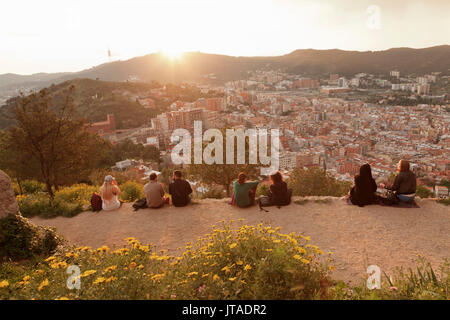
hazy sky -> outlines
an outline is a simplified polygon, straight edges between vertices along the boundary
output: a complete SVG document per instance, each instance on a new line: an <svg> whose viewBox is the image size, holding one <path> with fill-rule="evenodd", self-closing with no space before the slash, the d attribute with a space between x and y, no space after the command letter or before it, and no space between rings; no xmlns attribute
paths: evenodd
<svg viewBox="0 0 450 320"><path fill-rule="evenodd" d="M181 51L197 51L235 55L275 55L288 53L296 49L311 48L322 49L337 48L351 50L382 50L393 47L405 46L419 48L450 43L450 0L134 0L1 0L0 5L0 74L9 72L23 74L42 72L77 71L109 61L107 53L110 48L114 60L125 59L158 51L174 53Z"/></svg>

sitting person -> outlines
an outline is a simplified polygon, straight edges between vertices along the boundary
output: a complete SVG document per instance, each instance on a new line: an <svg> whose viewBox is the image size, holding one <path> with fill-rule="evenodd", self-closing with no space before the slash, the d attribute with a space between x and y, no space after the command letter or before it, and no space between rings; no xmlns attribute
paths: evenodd
<svg viewBox="0 0 450 320"><path fill-rule="evenodd" d="M292 190L287 188L287 183L283 181L283 177L279 171L275 173L270 175L271 184L268 193L267 191L267 196L261 196L259 200L260 207L265 206L278 206L278 207L282 206L289 205L291 200Z"/></svg>
<svg viewBox="0 0 450 320"><path fill-rule="evenodd" d="M157 182L157 177L156 173L151 173L150 175L150 179L149 183L145 184L144 187L144 191L146 199L146 204L148 208L159 208L164 206L165 201L164 194L164 190L161 184Z"/></svg>
<svg viewBox="0 0 450 320"><path fill-rule="evenodd" d="M192 189L190 185L186 180L182 179L182 171L176 170L173 174L173 182L169 184L169 193L171 196L173 205L177 207L182 207L187 205L191 201L190 194L192 193Z"/></svg>
<svg viewBox="0 0 450 320"><path fill-rule="evenodd" d="M410 169L410 165L409 161L405 160L400 160L397 167L398 173L394 180L394 182L391 186L387 186L381 183L380 186L385 188L394 192L398 200L405 202L411 202L414 200L416 189L416 177L414 173Z"/></svg>
<svg viewBox="0 0 450 320"><path fill-rule="evenodd" d="M365 164L360 167L359 174L355 176L354 181L355 185L350 191L350 195L349 199L352 204L357 205L361 207L365 205L373 204L377 198L375 194L377 187L375 180L372 177L370 164Z"/></svg>
<svg viewBox="0 0 450 320"><path fill-rule="evenodd" d="M111 175L107 175L104 180L103 184L100 188L100 195L102 199L102 210L109 211L117 209L122 205L118 198L120 194L120 190L115 179Z"/></svg>
<svg viewBox="0 0 450 320"><path fill-rule="evenodd" d="M245 173L241 172L238 176L238 180L234 182L233 186L234 188L234 202L237 206L242 208L250 206L254 204L255 194L256 188L259 182L257 181L251 182L247 182L247 177Z"/></svg>

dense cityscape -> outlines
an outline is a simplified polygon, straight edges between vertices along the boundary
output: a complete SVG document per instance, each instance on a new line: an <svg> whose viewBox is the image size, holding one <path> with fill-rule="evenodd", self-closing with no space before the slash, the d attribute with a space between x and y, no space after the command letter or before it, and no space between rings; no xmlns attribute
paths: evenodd
<svg viewBox="0 0 450 320"><path fill-rule="evenodd" d="M295 168L322 167L340 180L352 181L362 163L370 163L375 177L382 179L387 177L393 172L399 159L408 159L422 184L430 183L437 184L443 179L448 180L450 175L450 119L448 95L431 96L430 87L438 89L437 83L448 83L449 76L439 77L439 72L416 77L403 77L399 71L393 71L383 79L369 74L360 73L349 79L331 73L327 79L314 79L273 71L257 71L249 74L248 78L227 82L224 86L198 85L202 92L213 94L213 98L200 98L193 102L177 101L170 104L169 110L158 115L150 120L148 125L126 130L117 130L114 115L108 115L106 121L91 124L89 129L114 143L129 139L136 143L157 146L161 151L162 163L150 165L149 169L158 170L171 166L170 152L175 144L169 139L174 129L183 128L193 131L194 120L203 120L203 130L210 128L278 128L281 133L280 169L287 175ZM139 102L145 109L155 108L154 98L165 96L165 86L136 93L121 90L114 93ZM395 105L395 99L399 97L407 98L403 105ZM447 196L449 191L444 188L438 191L440 196Z"/></svg>

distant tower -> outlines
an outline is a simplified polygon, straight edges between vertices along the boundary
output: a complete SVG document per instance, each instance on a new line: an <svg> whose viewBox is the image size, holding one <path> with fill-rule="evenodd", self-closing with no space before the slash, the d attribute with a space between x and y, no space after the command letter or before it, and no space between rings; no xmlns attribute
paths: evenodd
<svg viewBox="0 0 450 320"><path fill-rule="evenodd" d="M112 50L108 49L108 58L110 63L112 60L112 56L111 51Z"/></svg>

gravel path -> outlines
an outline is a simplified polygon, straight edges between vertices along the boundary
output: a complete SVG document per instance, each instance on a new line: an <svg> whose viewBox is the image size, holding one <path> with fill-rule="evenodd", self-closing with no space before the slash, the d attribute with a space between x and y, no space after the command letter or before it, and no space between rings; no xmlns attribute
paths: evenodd
<svg viewBox="0 0 450 320"><path fill-rule="evenodd" d="M34 218L30 220L39 225L53 226L71 243L90 246L94 248L106 245L112 248L122 247L125 243L124 238L132 236L144 243L151 243L161 249L167 249L172 252L212 230L212 225L218 225L221 220L226 220L244 218L246 224L257 224L261 222L282 227L282 232L288 233L294 231L311 238L311 243L318 245L324 252L332 250L336 269L333 277L348 281L359 281L364 277L367 266L374 264L380 266L381 270L389 273L397 266L413 266L418 254L425 256L434 266L438 266L445 258L450 258L450 207L438 204L431 200L418 200L419 208L408 209L383 207L377 205L362 207L347 205L342 198L329 198L328 203L314 203L315 197L309 197L310 201L303 205L292 204L282 208L270 207L268 212L262 212L256 207L241 209L229 206L224 200L207 199L184 208L166 207L159 209L145 209L134 212L129 204L124 204L119 210L99 213L84 212L73 218L58 217L54 219Z"/></svg>

